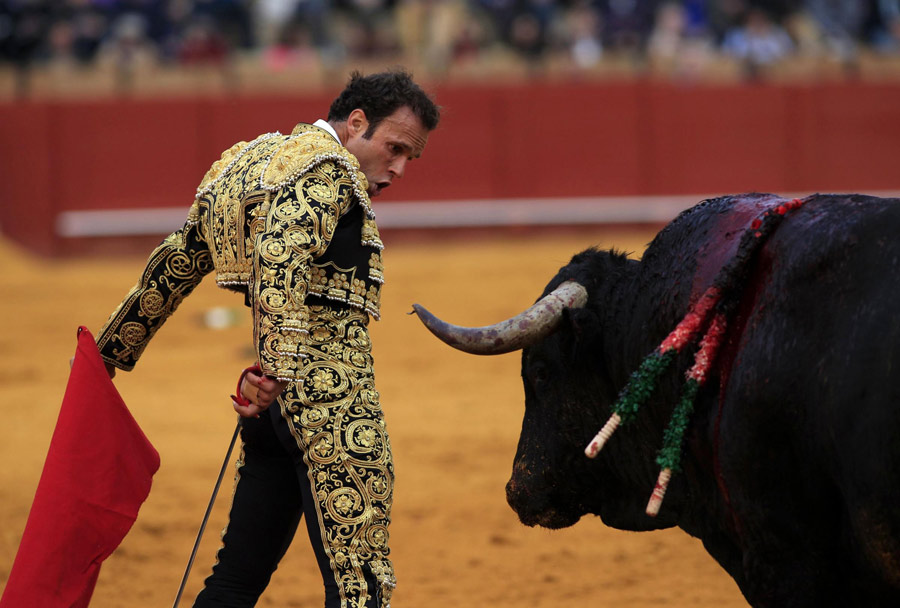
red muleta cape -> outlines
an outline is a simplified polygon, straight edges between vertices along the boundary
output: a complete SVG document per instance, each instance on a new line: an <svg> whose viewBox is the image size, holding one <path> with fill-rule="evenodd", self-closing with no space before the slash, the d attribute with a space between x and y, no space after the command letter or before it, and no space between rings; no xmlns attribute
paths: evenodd
<svg viewBox="0 0 900 608"><path fill-rule="evenodd" d="M20 545L0 604L0 608L80 608L88 606L102 563L119 545L135 521L140 507L149 494L153 474L158 470L160 462L158 454L131 415L108 375L92 335L85 327L78 329L78 345L57 422Z"/></svg>

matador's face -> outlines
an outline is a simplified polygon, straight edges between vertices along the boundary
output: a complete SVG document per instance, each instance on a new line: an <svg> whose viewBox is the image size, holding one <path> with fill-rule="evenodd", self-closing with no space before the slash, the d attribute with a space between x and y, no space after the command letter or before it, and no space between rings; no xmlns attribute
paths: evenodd
<svg viewBox="0 0 900 608"><path fill-rule="evenodd" d="M369 125L364 112L358 109L351 113L347 122L348 136L344 146L358 159L361 168L369 183L368 193L370 197L378 196L383 189L391 185L394 179L403 177L407 163L421 155L427 142L428 132L420 120L408 107L404 106L382 120L368 137L365 135Z"/></svg>

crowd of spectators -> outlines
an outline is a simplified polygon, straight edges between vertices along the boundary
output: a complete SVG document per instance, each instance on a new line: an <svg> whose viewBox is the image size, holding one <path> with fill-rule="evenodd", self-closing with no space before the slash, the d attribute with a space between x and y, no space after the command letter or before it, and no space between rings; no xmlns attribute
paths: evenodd
<svg viewBox="0 0 900 608"><path fill-rule="evenodd" d="M264 69L275 71L306 65L340 66L358 60L413 58L434 76L497 53L512 57L535 67L553 58L575 69L589 70L612 58L627 58L637 64L676 62L686 65L709 56L729 56L748 66L748 72L792 56L827 56L850 65L860 52L900 54L900 0L0 0L0 62L25 69L60 61L77 67L101 64L224 65L236 56L254 58Z"/></svg>

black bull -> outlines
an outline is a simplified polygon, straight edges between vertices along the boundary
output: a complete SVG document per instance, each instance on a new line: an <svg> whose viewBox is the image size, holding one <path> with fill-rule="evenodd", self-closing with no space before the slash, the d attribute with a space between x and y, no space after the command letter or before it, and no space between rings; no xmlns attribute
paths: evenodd
<svg viewBox="0 0 900 608"><path fill-rule="evenodd" d="M547 285L544 296L570 280L586 288L586 305L562 308L537 338L522 339L516 328L535 324L531 318L517 318L510 327L460 328L444 324L417 305L415 310L439 337L461 349L488 355L521 347L526 413L506 497L524 524L558 528L573 525L584 513L598 514L606 525L627 530L650 530L678 526L696 538L734 579L752 606L900 606L900 200L854 195L814 195L786 213L783 200L770 195L750 194L705 201L680 215L655 237L639 262L611 251L587 250L575 256ZM610 415L612 406L634 371L684 317L704 289L715 283L723 289L719 309L728 313L728 329L697 398L684 438L680 470L674 475L657 518L643 512L660 467L654 462L697 344L679 354L630 423L622 426L593 461L584 456L584 448Z"/></svg>

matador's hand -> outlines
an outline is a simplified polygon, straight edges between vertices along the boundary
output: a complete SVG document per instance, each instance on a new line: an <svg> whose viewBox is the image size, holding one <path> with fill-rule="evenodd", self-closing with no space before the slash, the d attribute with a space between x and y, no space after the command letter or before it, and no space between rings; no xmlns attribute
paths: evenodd
<svg viewBox="0 0 900 608"><path fill-rule="evenodd" d="M233 407L242 417L258 417L260 413L268 408L286 388L287 382L274 379L262 374L255 368L244 372L240 385L240 394L244 401L244 404L233 398Z"/></svg>

